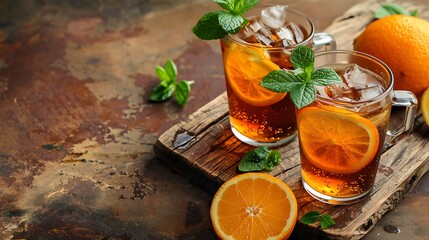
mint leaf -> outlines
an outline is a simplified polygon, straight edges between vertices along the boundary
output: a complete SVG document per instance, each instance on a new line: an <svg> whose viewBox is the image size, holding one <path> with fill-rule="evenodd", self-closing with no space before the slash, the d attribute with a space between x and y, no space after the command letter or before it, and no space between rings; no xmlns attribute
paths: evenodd
<svg viewBox="0 0 429 240"><path fill-rule="evenodd" d="M224 31L234 34L239 32L244 21L243 17L239 15L234 14L227 12L220 12L218 17L219 21L219 23L222 27Z"/></svg>
<svg viewBox="0 0 429 240"><path fill-rule="evenodd" d="M311 75L314 69L314 58L315 60L314 52L311 48L304 46L298 46L298 47L293 50L292 50L290 59L292 64L295 69L302 69L302 71L306 74L303 76L300 74L305 82L309 81L311 77Z"/></svg>
<svg viewBox="0 0 429 240"><path fill-rule="evenodd" d="M233 0L211 0L216 3L222 8L230 12L232 12L234 8L234 5Z"/></svg>
<svg viewBox="0 0 429 240"><path fill-rule="evenodd" d="M309 83L302 83L298 85L293 86L291 89L290 93L291 99L299 110L301 108L306 106L313 102L316 96L316 89L313 83L311 82L307 82Z"/></svg>
<svg viewBox="0 0 429 240"><path fill-rule="evenodd" d="M419 12L418 9L415 9L411 11L408 13L412 16L417 17L419 16Z"/></svg>
<svg viewBox="0 0 429 240"><path fill-rule="evenodd" d="M205 40L209 40L220 39L224 37L228 34L235 34L239 32L244 25L250 22L241 15L258 4L259 0L211 0L216 3L222 8L228 12L220 11L210 12L204 15L193 28L192 31L195 35L201 39Z"/></svg>
<svg viewBox="0 0 429 240"><path fill-rule="evenodd" d="M329 86L327 85L342 83L342 79L341 78L333 69L327 68L321 68L319 69L318 69L312 73L311 79L315 85L322 86Z"/></svg>
<svg viewBox="0 0 429 240"><path fill-rule="evenodd" d="M220 39L227 35L227 33L220 24L219 21L219 15L225 12L221 11L216 11L218 12L210 12L203 16L194 27L192 31L195 35L201 39L206 40Z"/></svg>
<svg viewBox="0 0 429 240"><path fill-rule="evenodd" d="M161 82L161 86L162 85L166 87L169 84L170 80L169 74L167 72L163 67L159 66L157 66L155 70L157 75Z"/></svg>
<svg viewBox="0 0 429 240"><path fill-rule="evenodd" d="M155 69L156 73L159 78L161 82L155 87L153 89L150 96L150 101L154 101L158 102L160 101L164 101L170 98L174 92L176 102L181 105L185 105L187 103L191 89L190 86L194 81L190 81L182 80L178 83L176 82L178 71L176 64L170 59L165 62L164 67L158 66Z"/></svg>
<svg viewBox="0 0 429 240"><path fill-rule="evenodd" d="M261 82L260 85L274 92L289 92L291 98L298 109L306 106L312 103L316 97L316 85L321 86L325 86L337 83L341 83L342 79L338 75L333 69L321 68L314 71L314 61L315 59L314 50L306 46L300 46L291 51L290 59L295 69L293 70L275 70L266 75Z"/></svg>
<svg viewBox="0 0 429 240"><path fill-rule="evenodd" d="M233 12L237 14L243 14L252 8L256 6L259 2L259 0L230 0L234 2Z"/></svg>
<svg viewBox="0 0 429 240"><path fill-rule="evenodd" d="M242 158L239 163L238 167L239 171L247 172L252 171L260 171L264 169L265 165L264 161L268 155L269 151L267 147L258 147L246 153Z"/></svg>
<svg viewBox="0 0 429 240"><path fill-rule="evenodd" d="M396 4L382 4L374 13L374 17L377 19L379 19L387 16L400 14L402 15L406 15L417 16L418 12L417 10L414 10L410 12L406 10L403 6Z"/></svg>
<svg viewBox="0 0 429 240"><path fill-rule="evenodd" d="M301 220L302 223L307 224L312 224L318 221L319 217L320 217L320 213L317 211L312 211L303 215L300 220Z"/></svg>
<svg viewBox="0 0 429 240"><path fill-rule="evenodd" d="M327 214L322 214L324 215L321 215L319 219L322 229L326 229L331 226L335 224L335 222L331 216Z"/></svg>
<svg viewBox="0 0 429 240"><path fill-rule="evenodd" d="M322 229L326 229L335 224L335 222L332 217L328 214L324 214L322 215L317 211L312 211L303 215L300 220L301 220L302 223L307 224L312 224L318 221L319 221L322 228Z"/></svg>
<svg viewBox="0 0 429 240"><path fill-rule="evenodd" d="M258 171L265 170L270 171L281 162L281 153L277 150L270 150L265 146L261 147L258 147L248 152L244 155L240 161L238 166L238 170L243 172Z"/></svg>
<svg viewBox="0 0 429 240"><path fill-rule="evenodd" d="M176 79L178 72L177 68L175 64L172 60L168 59L164 65L164 68L169 77L171 81L176 81Z"/></svg>
<svg viewBox="0 0 429 240"><path fill-rule="evenodd" d="M167 86L160 84L153 89L150 96L150 100L153 101L164 101L171 97L176 87L175 81L174 83Z"/></svg>
<svg viewBox="0 0 429 240"><path fill-rule="evenodd" d="M272 71L264 77L260 83L260 85L272 91L277 92L290 92L290 91L293 86L303 84L302 79L295 75L290 72L282 70L275 70L273 71Z"/></svg>
<svg viewBox="0 0 429 240"><path fill-rule="evenodd" d="M191 88L191 84L194 82L190 81L182 80L177 84L175 92L175 98L177 102L181 105L185 105L187 102Z"/></svg>
<svg viewBox="0 0 429 240"><path fill-rule="evenodd" d="M265 170L270 171L272 171L276 165L277 166L281 161L281 155L279 151L277 150L273 150L271 151L270 151L264 162L264 166Z"/></svg>

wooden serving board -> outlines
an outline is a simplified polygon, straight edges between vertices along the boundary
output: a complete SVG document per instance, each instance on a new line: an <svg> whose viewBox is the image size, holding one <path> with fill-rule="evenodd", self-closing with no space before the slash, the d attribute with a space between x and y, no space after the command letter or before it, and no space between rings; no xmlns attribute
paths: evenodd
<svg viewBox="0 0 429 240"><path fill-rule="evenodd" d="M299 218L307 212L315 210L330 214L336 221L335 225L326 230L322 230L318 224L306 225L298 222L295 232L301 230L311 237L337 239L359 239L365 235L384 214L395 207L410 191L429 168L429 129L424 123L420 115L416 120L413 133L400 141L382 155L374 188L369 197L363 201L349 206L335 206L322 203L314 199L304 190L301 182L299 149L297 138L287 145L280 148L282 156L282 163L269 173L288 183L296 196L299 206ZM238 174L237 165L243 154L254 148L239 141L232 133L230 129L226 94L224 93L192 114L184 121L174 126L161 135L155 145L155 154L193 182L214 194L220 185L232 177ZM381 1L371 0L357 5L352 8L334 22L325 32L331 33L337 40L338 49L352 49L352 41L365 27L372 19L372 13L379 5ZM418 7L422 13L425 7L419 6L409 6L413 8ZM428 19L428 16L420 16Z"/></svg>

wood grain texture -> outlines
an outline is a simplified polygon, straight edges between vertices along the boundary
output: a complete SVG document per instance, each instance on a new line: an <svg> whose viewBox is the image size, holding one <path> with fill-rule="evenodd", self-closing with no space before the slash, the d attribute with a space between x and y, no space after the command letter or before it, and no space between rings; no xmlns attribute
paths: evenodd
<svg viewBox="0 0 429 240"><path fill-rule="evenodd" d="M413 133L382 154L374 188L369 197L363 201L349 206L333 206L319 202L306 193L301 183L299 150L297 138L287 145L280 148L283 162L270 173L286 182L295 193L299 206L299 217L309 211L315 210L332 215L337 223L327 230L322 230L318 224L308 225L298 223L294 234L306 233L313 237L336 239L361 239L385 213L397 206L429 169L429 129L424 123L421 116L417 117ZM229 124L226 93L224 93L191 115L187 120L176 125L161 135L155 145L155 154L196 184L203 187L213 194L223 182L240 173L237 170L238 161L244 153L249 151L252 147L242 143L232 135ZM338 18L325 30L336 38L339 49L352 49L352 41L372 20L372 13L381 1L366 1L353 7L342 16ZM188 136L188 140L177 145L176 139L184 133ZM412 9L419 8L420 12L424 12L422 6L412 6L404 4ZM427 15L420 16L429 19Z"/></svg>

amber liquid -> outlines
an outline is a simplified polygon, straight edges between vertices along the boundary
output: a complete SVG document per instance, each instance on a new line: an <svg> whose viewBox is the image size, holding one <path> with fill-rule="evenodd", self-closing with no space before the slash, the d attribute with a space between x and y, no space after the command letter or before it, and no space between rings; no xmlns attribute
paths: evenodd
<svg viewBox="0 0 429 240"><path fill-rule="evenodd" d="M378 131L379 133L380 141L376 155L363 169L357 172L349 174L341 174L329 172L319 168L310 162L302 151L300 154L301 158L302 176L303 180L312 188L318 192L331 197L340 198L345 198L357 196L369 192L373 185L378 167L378 165L383 148L384 141L386 133L387 119L384 123L377 126ZM385 113L390 109L385 109L380 111L379 115L389 115ZM382 114L381 111L385 111Z"/></svg>
<svg viewBox="0 0 429 240"><path fill-rule="evenodd" d="M297 131L296 120L295 107L288 93L282 100L267 106L258 106L252 105L241 100L233 90L230 84L230 80L226 74L226 87L228 99L231 127L237 131L242 135L252 140L262 143L269 143L278 142L282 140L295 135ZM286 53L280 48L267 48L267 52L271 61L283 69L293 69L290 59L290 55ZM233 41L228 37L221 40L221 49L223 55L231 45ZM252 38L243 40L247 42L255 42ZM245 73L242 77L245 78ZM304 33L306 31L302 29Z"/></svg>
<svg viewBox="0 0 429 240"><path fill-rule="evenodd" d="M363 168L357 172L346 174L340 174L327 171L316 166L309 161L301 149L300 153L302 169L302 177L305 183L309 185L314 190L324 195L336 198L351 198L364 195L370 191L373 186L378 167L378 165L383 148L386 131L391 108L390 99L386 99L363 108L356 113L372 122L377 128L379 135L379 144L374 158ZM319 102L314 102L309 106L314 106L323 107L323 103ZM297 116L299 121L300 115L298 110ZM301 146L302 144L302 139L299 139ZM381 82L379 86L384 86ZM314 138L318 137L316 134Z"/></svg>

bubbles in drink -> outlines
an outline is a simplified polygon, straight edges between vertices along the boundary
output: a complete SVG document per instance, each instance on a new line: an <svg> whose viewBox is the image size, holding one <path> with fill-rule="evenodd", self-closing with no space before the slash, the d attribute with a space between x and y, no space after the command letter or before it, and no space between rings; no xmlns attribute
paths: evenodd
<svg viewBox="0 0 429 240"><path fill-rule="evenodd" d="M359 101L368 100L377 97L383 93L384 89L380 81L379 77L355 64L345 67L341 69L335 69L338 74L342 77L343 83L340 84L330 85L324 88L318 88L319 95L327 97L326 95L333 99L349 101Z"/></svg>

